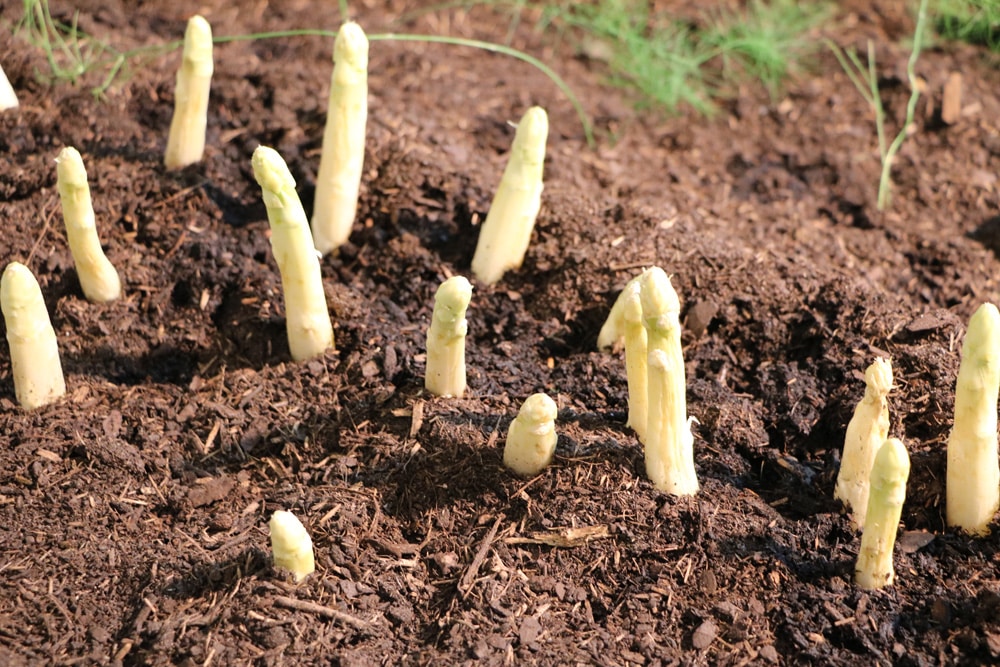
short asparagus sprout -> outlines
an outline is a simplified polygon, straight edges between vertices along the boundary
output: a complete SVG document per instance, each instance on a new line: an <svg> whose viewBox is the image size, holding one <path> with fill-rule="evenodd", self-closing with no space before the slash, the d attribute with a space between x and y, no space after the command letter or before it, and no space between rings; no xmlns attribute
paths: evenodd
<svg viewBox="0 0 1000 667"><path fill-rule="evenodd" d="M1000 463L998 459L997 420L998 392L1000 388L1000 313L992 303L982 305L971 318L964 341L956 388L954 425L947 443L946 516L948 525L957 527L971 534L984 535L990 531L988 527L1000 505Z"/></svg>
<svg viewBox="0 0 1000 667"><path fill-rule="evenodd" d="M555 402L544 393L536 393L526 399L520 408L519 413L510 426L507 437L503 457L504 464L518 475L526 477L536 475L551 463L557 441L557 436L554 423L558 411Z"/></svg>
<svg viewBox="0 0 1000 667"><path fill-rule="evenodd" d="M843 501L851 513L857 529L863 529L868 504L870 471L878 450L887 439L889 427L889 417L887 396L892 387L893 379L890 359L878 358L865 372L867 387L864 397L857 406L847 429L841 465L836 484L834 497Z"/></svg>
<svg viewBox="0 0 1000 667"><path fill-rule="evenodd" d="M170 127L164 163L168 169L178 169L200 161L204 153L208 106L212 74L214 69L212 32L209 24L202 16L196 15L189 19L185 33L181 67L176 76L174 113Z"/></svg>
<svg viewBox="0 0 1000 667"><path fill-rule="evenodd" d="M472 284L463 276L454 276L441 283L436 293L432 321L427 334L427 360L425 386L433 395L442 396L462 397L466 388L465 340L468 327L465 315L472 296Z"/></svg>
<svg viewBox="0 0 1000 667"><path fill-rule="evenodd" d="M635 282L626 286L623 317L624 323L625 356L628 391L628 403L629 409L627 425L635 431L640 441L645 443L646 433L648 425L648 411L649 391L647 366L648 360L648 339L646 329L643 323L640 290L641 283Z"/></svg>
<svg viewBox="0 0 1000 667"><path fill-rule="evenodd" d="M866 513L866 521L855 571L855 581L863 589L878 589L892 584L894 580L893 553L897 530L906 493L906 485L910 468L910 461L905 447L899 439L889 438L878 450L871 471L871 488Z"/></svg>
<svg viewBox="0 0 1000 667"><path fill-rule="evenodd" d="M325 298L319 257L315 250L307 219L295 189L295 181L284 161L276 151L261 145L253 152L252 163L255 177L261 187L271 229L271 246L281 277L285 300L286 326L291 354L294 360L300 361L321 355L334 344L332 325Z"/></svg>
<svg viewBox="0 0 1000 667"><path fill-rule="evenodd" d="M547 113L540 107L532 107L525 113L517 127L508 162L481 231L471 267L474 274L483 283L489 285L498 282L507 270L519 268L523 261L540 207L543 187L543 170L548 129Z"/></svg>
<svg viewBox="0 0 1000 667"><path fill-rule="evenodd" d="M646 329L648 353L647 368L648 396L648 414L645 445L645 458L647 474L657 489L679 496L696 494L699 489L694 463L691 421L686 414L686 387L679 318L680 301L667 276L660 267L653 267L643 274L640 284L640 295L643 323Z"/></svg>
<svg viewBox="0 0 1000 667"><path fill-rule="evenodd" d="M606 350L623 343L625 335L625 321L624 316L625 304L632 291L637 289L643 274L639 274L631 279L625 286L614 303L609 314L598 335L597 346L599 350Z"/></svg>
<svg viewBox="0 0 1000 667"><path fill-rule="evenodd" d="M16 94L1 66L0 69L0 111L18 107L19 103Z"/></svg>
<svg viewBox="0 0 1000 667"><path fill-rule="evenodd" d="M57 185L69 244L83 292L87 299L97 304L112 301L121 296L121 282L117 271L104 254L99 240L85 167L79 152L74 147L65 147L57 158Z"/></svg>
<svg viewBox="0 0 1000 667"><path fill-rule="evenodd" d="M289 511L278 510L273 513L269 523L270 537L273 558L275 567L286 570L292 573L296 582L300 582L304 578L315 571L314 555L312 541L307 531L297 517Z"/></svg>
<svg viewBox="0 0 1000 667"><path fill-rule="evenodd" d="M5 319L16 398L22 407L29 410L51 403L65 394L65 385L55 333L50 321L39 285L29 268L17 262L11 262L6 268L0 281L0 305Z"/></svg>
<svg viewBox="0 0 1000 667"><path fill-rule="evenodd" d="M333 251L348 240L356 214L364 160L368 103L368 56L369 44L365 33L357 23L349 22L342 25L336 37L334 48L334 63L320 163L316 184L312 229L316 247L323 255Z"/></svg>

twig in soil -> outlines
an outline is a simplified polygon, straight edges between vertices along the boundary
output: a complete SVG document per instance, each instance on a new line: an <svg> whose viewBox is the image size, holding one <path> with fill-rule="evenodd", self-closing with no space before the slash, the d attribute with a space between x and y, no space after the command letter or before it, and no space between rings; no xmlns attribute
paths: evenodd
<svg viewBox="0 0 1000 667"><path fill-rule="evenodd" d="M592 540L610 537L608 525L597 525L532 533L530 537L510 537L503 541L508 544L541 544L555 547L572 548L584 545Z"/></svg>
<svg viewBox="0 0 1000 667"><path fill-rule="evenodd" d="M502 517L499 517L494 523L490 530L482 542L473 560L459 582L458 587L462 598L465 599L471 591L476 579L478 572L488 553L490 548L495 540L497 532L502 521Z"/></svg>
<svg viewBox="0 0 1000 667"><path fill-rule="evenodd" d="M316 603L283 596L275 596L274 605L289 609L313 613L342 623L363 632L371 633L374 629L373 624L369 622L333 608Z"/></svg>
<svg viewBox="0 0 1000 667"><path fill-rule="evenodd" d="M38 237L28 255L25 261L25 265L30 265L31 260L36 251L46 236L55 212L54 200L50 200L43 222L43 227Z"/></svg>

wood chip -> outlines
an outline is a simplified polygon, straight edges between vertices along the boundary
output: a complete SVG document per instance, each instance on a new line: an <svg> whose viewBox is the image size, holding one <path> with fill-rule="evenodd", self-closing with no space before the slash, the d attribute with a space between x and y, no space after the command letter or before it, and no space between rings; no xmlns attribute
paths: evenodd
<svg viewBox="0 0 1000 667"><path fill-rule="evenodd" d="M569 528L533 533L528 537L511 537L503 541L509 544L542 544L562 548L572 548L581 546L592 540L606 538L610 536L608 525L598 525L586 527Z"/></svg>
<svg viewBox="0 0 1000 667"><path fill-rule="evenodd" d="M956 123L961 116L962 106L962 94L963 78L961 74L957 72L951 72L944 87L941 112L941 118L944 123L948 125L952 125Z"/></svg>

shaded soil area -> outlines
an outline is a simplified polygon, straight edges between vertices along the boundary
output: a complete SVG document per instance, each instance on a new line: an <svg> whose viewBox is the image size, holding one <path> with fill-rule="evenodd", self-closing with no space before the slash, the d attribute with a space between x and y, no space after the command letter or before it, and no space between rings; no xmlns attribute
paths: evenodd
<svg viewBox="0 0 1000 667"><path fill-rule="evenodd" d="M322 264L338 349L306 364L291 362L284 331L283 302L249 154L259 143L273 146L286 158L310 209L329 86L331 41L311 36L218 45L204 163L170 174L160 165L172 108L177 53L150 60L98 102L87 86L37 82L42 54L9 33L22 8L5 0L0 51L22 106L0 114L0 261L25 261L40 279L61 348L69 392L59 403L26 414L15 404L8 354L0 354L0 658L2 664L635 664L986 664L1000 660L1000 532L974 540L946 529L943 519L945 450L964 323L981 302L998 300L1000 69L979 49L946 43L927 49L917 67L927 89L894 169L895 197L887 214L874 208L879 162L872 113L829 53L822 53L775 99L748 83L709 118L634 113L626 94L605 84L604 67L504 13L482 9L422 12L407 2L351 3L367 32L408 31L505 41L541 57L565 76L596 122L597 146L589 149L572 107L546 77L521 62L464 48L388 41L372 42L368 149L359 215L350 244ZM644 476L642 449L626 425L627 396L623 358L595 351L596 333L624 282L653 262L670 273L682 298L690 415L697 417L695 458L703 491L693 499L661 495ZM515 121L531 103L547 107L551 123L543 207L525 264L492 288L477 284L469 314L467 398L438 400L423 392L424 340L435 288L450 274L467 274L478 232L505 161ZM864 390L862 371L878 355L892 356L897 386L890 397L892 430L910 449L912 468L893 588L865 593L851 583L859 540L832 495L846 423ZM202 11L218 35L337 25L336 9L304 2L79 2L80 26L123 49L177 39L191 13ZM78 147L88 166L101 236L125 283L125 298L103 306L84 301L61 226L53 159L65 144ZM902 41L914 25L889 2L846 2L823 33L846 47L876 40L883 96L893 134L908 98ZM500 463L506 429L524 397L545 390L560 406L556 464L532 480L514 478ZM314 536L318 572L298 586L271 566L266 521L275 509L294 510ZM940 122L941 90L952 71L964 76L962 113L952 126ZM71 19L68 3L51 1L56 18Z"/></svg>

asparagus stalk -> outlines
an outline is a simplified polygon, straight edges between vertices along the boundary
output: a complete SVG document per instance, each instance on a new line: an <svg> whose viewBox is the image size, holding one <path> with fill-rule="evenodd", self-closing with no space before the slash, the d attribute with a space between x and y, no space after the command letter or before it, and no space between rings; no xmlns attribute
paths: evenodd
<svg viewBox="0 0 1000 667"><path fill-rule="evenodd" d="M332 325L326 303L319 257L315 250L306 217L295 188L295 182L283 159L271 148L260 146L254 151L252 162L255 178L261 187L271 229L271 247L280 272L285 299L286 325L291 354L294 360L300 361L321 355L334 344Z"/></svg>
<svg viewBox="0 0 1000 667"><path fill-rule="evenodd" d="M851 512L857 529L864 528L870 487L869 481L871 468L878 450L886 440L889 428L889 417L887 396L892 387L893 379L890 359L879 358L864 372L867 385L864 397L857 406L847 429L841 465L835 489L835 498L842 500Z"/></svg>
<svg viewBox="0 0 1000 667"><path fill-rule="evenodd" d="M946 515L948 525L957 527L971 534L984 535L989 532L988 526L1000 505L1000 463L998 459L997 418L998 394L1000 390L1000 313L994 304L985 303L972 316L964 341L956 388L954 425L947 444Z"/></svg>
<svg viewBox="0 0 1000 667"><path fill-rule="evenodd" d="M548 128L547 113L540 107L532 107L525 113L517 127L509 159L486 219L482 226L471 268L478 279L486 285L497 283L508 269L518 269L523 261L540 206L543 186L543 169Z"/></svg>
<svg viewBox="0 0 1000 667"><path fill-rule="evenodd" d="M0 303L6 326L16 398L22 407L29 410L51 403L65 394L65 385L55 333L50 321L39 285L29 269L19 262L10 262L0 279Z"/></svg>
<svg viewBox="0 0 1000 667"><path fill-rule="evenodd" d="M631 282L626 287L623 316L624 324L625 354L629 409L627 425L635 431L640 441L644 443L648 424L648 411L649 391L647 366L648 360L648 348L646 328L643 324L641 299L639 282Z"/></svg>
<svg viewBox="0 0 1000 667"><path fill-rule="evenodd" d="M504 464L518 475L525 476L535 476L551 463L557 442L557 435L554 424L558 411L555 402L544 393L536 393L526 399L522 405L517 416L511 424L507 436L503 457Z"/></svg>
<svg viewBox="0 0 1000 667"><path fill-rule="evenodd" d="M320 163L316 186L312 227L315 244L321 254L327 254L347 241L355 218L364 160L367 114L368 77L368 40L360 26L352 21L342 25L336 37L334 48L334 63Z"/></svg>
<svg viewBox="0 0 1000 667"><path fill-rule="evenodd" d="M647 368L648 396L648 414L645 445L645 458L647 474L656 488L674 495L695 495L699 489L693 458L693 436L686 413L686 387L679 318L680 305L678 297L667 276L659 267L653 267L643 274L640 284L640 294L643 323L646 329L648 353Z"/></svg>
<svg viewBox="0 0 1000 667"><path fill-rule="evenodd" d="M465 339L468 327L465 315L472 296L472 286L467 279L461 276L454 276L441 284L436 293L432 322L427 334L427 363L425 385L428 391L438 396L462 397L466 388Z"/></svg>
<svg viewBox="0 0 1000 667"><path fill-rule="evenodd" d="M202 16L196 14L188 22L185 34L181 67L177 73L175 91L175 108L170 128L164 162L167 169L178 169L201 160L204 152L208 105L213 67L213 46L211 26Z"/></svg>
<svg viewBox="0 0 1000 667"><path fill-rule="evenodd" d="M621 343L625 336L625 321L624 317L625 303L629 297L632 290L636 290L643 274L639 274L631 279L625 286L614 303L609 314L598 335L597 346L599 350L605 350Z"/></svg>
<svg viewBox="0 0 1000 667"><path fill-rule="evenodd" d="M0 111L18 107L19 103L16 94L7 77L2 67L0 67Z"/></svg>
<svg viewBox="0 0 1000 667"><path fill-rule="evenodd" d="M286 570L292 573L296 582L300 582L304 578L315 571L314 555L312 541L307 531L298 518L288 511L280 510L274 512L269 522L270 538L273 557L275 567Z"/></svg>
<svg viewBox="0 0 1000 667"><path fill-rule="evenodd" d="M871 490L868 500L865 525L855 572L856 584L865 589L875 589L890 585L894 582L893 553L897 530L906 493L906 485L910 468L910 461L905 447L901 441L890 437L878 450L871 471Z"/></svg>
<svg viewBox="0 0 1000 667"><path fill-rule="evenodd" d="M121 284L118 272L105 255L99 240L85 166L79 153L74 147L65 147L57 158L57 185L69 244L83 292L87 299L97 304L112 301L121 296Z"/></svg>

